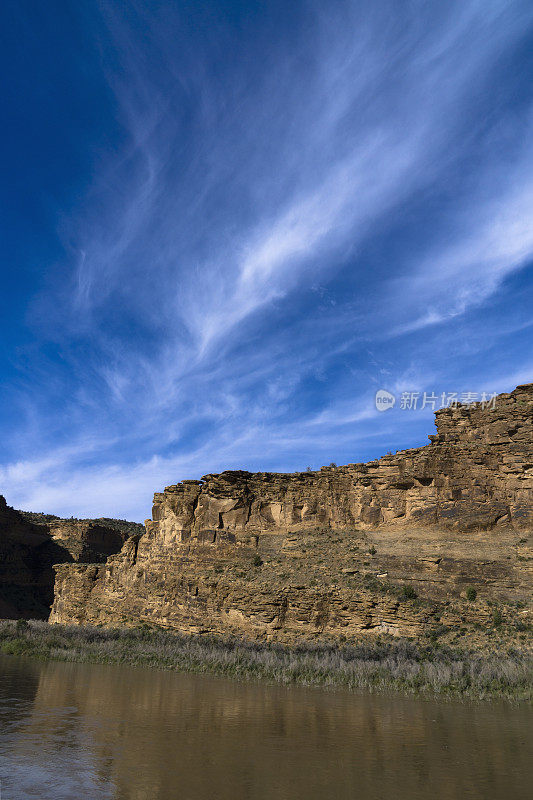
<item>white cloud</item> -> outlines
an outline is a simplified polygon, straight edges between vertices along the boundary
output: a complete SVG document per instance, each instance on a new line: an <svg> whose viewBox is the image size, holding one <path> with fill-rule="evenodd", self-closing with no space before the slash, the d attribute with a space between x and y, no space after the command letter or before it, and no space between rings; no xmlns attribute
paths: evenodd
<svg viewBox="0 0 533 800"><path fill-rule="evenodd" d="M32 367L23 389L27 412L17 431L22 453L0 468L0 478L11 503L64 513L144 516L152 490L185 476L259 460L296 466L312 452L337 460L350 442L354 451L395 426L376 415L372 396L379 383L394 390L424 388L446 378L431 359L431 330L493 300L505 277L522 267L532 254L533 156L527 142L476 150L488 120L468 115L533 20L520 3L467 1L433 9L422 3L399 14L394 3L308 5L305 29L256 56L256 41L244 39L222 60L184 30L180 16L169 10L164 24L140 4L130 13L142 15L144 35L139 41L120 9L106 7L99 35L116 56L112 65L103 58L105 77L115 95L123 145L119 152L98 154L93 185L72 214L62 213L61 232L73 258L70 284L62 276L40 301L44 343L52 339L60 355ZM470 175L458 184L454 208L433 215L431 228L419 231L411 251L401 232L419 198L443 191L471 153ZM405 354L393 349L395 335L419 333L425 338ZM336 282L346 283L329 304L326 291L305 299L313 286ZM365 254L390 236L381 265ZM53 443L58 431L71 442L59 452ZM229 31L222 25L212 32L224 44ZM379 351L375 358L364 350L370 343Z"/></svg>

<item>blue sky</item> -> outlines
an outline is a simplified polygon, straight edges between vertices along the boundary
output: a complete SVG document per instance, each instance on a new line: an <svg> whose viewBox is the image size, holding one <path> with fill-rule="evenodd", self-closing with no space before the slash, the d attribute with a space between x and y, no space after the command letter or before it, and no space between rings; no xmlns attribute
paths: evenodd
<svg viewBox="0 0 533 800"><path fill-rule="evenodd" d="M375 391L502 392L533 379L533 7L529 0L318 2L36 2L7 0L2 6L2 242L0 310L0 490L15 507L81 516L148 517L153 492L182 479L231 468L289 471L371 459L391 450L422 445L434 429L431 409L376 411Z"/></svg>

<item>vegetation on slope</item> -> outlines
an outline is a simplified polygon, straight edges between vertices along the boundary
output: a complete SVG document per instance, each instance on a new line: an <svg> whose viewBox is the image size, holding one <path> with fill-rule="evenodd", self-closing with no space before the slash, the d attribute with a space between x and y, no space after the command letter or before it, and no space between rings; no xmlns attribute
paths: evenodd
<svg viewBox="0 0 533 800"><path fill-rule="evenodd" d="M53 625L42 621L0 621L0 653L44 659L81 662L125 664L221 675L238 679L359 689L481 698L506 698L524 701L533 699L533 658L530 652L514 650L489 655L432 644L422 645L409 640L375 639L352 646L316 645L308 644L289 647L274 643L249 642L241 639L196 635L183 635L146 627L114 629Z"/></svg>
<svg viewBox="0 0 533 800"><path fill-rule="evenodd" d="M142 534L146 531L143 524L122 519L106 518L104 517L92 519L80 519L72 517L66 521L73 522L90 522L104 526L125 533L129 536L137 534ZM64 519L55 515L38 512L18 511L28 522L35 524L47 524L51 522L65 521Z"/></svg>

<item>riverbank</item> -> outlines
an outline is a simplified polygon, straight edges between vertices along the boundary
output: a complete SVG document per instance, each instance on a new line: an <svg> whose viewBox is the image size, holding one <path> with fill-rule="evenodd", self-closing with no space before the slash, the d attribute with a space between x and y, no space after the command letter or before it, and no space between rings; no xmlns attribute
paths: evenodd
<svg viewBox="0 0 533 800"><path fill-rule="evenodd" d="M514 650L489 655L440 645L421 645L407 639L375 639L353 645L306 644L290 647L274 643L262 643L200 635L183 635L147 627L115 629L54 625L39 621L3 620L0 624L0 653L47 660L96 663L124 664L162 669L212 674L243 680L261 680L273 683L334 687L375 692L384 691L482 699L508 699L524 702L533 700L533 656L530 652Z"/></svg>

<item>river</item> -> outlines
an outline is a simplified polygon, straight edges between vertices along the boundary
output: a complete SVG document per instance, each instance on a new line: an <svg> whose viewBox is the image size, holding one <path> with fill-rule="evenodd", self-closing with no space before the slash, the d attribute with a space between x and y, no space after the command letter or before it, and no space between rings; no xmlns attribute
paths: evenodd
<svg viewBox="0 0 533 800"><path fill-rule="evenodd" d="M533 795L533 761L531 749L533 710L504 703L481 704L452 702L234 682L213 677L114 666L38 662L3 655L0 659L0 800L208 800L438 800L525 800Z"/></svg>

